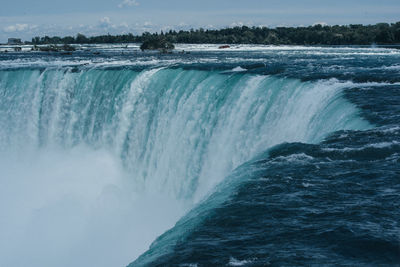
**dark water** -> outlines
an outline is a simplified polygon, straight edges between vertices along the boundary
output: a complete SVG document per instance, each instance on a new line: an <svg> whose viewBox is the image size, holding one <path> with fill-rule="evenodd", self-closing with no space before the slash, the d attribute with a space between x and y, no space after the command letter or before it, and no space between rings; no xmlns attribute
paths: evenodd
<svg viewBox="0 0 400 267"><path fill-rule="evenodd" d="M0 75L1 115L0 146L3 151L18 150L19 144L33 144L43 150L55 143L66 150L81 144L112 151L136 185L157 194L166 192L174 198L190 207L174 226L156 239L147 251L128 266L400 266L400 50L368 48L257 47L245 46L224 51L205 46L183 46L178 48L191 53L164 55L138 52L136 46L127 49L104 46L75 52L71 55L32 53L0 53ZM27 116L38 125L36 142L25 136ZM10 88L20 88L33 81L39 85L15 95ZM124 248L134 247L141 242L133 238L124 242ZM35 89L42 94L40 104L31 105L31 99L36 99ZM130 94L136 85L142 89L144 97ZM117 253L116 245L110 244L109 253ZM29 117L33 108L38 109L38 116ZM93 259L107 256L95 251ZM137 256L133 256L123 261L126 265ZM75 266L83 266L84 256L82 261L74 262ZM53 87L64 94L50 93ZM127 228L121 228L121 240ZM65 106L51 103L72 103Z"/></svg>
<svg viewBox="0 0 400 267"><path fill-rule="evenodd" d="M149 266L186 266L182 263L195 263L199 266L268 266L325 265L367 266L398 265L400 261L399 246L399 164L399 128L386 128L379 131L375 130L363 132L338 132L319 145L310 145L298 143L283 144L269 150L269 157L242 167L244 171L233 178L243 180L235 189L228 198L216 207L200 214L203 219L183 238L178 237L170 251L148 262ZM198 220L198 214L189 214L188 222L176 226L183 228L193 220ZM136 262L140 265L151 254L146 254ZM155 243L151 250L156 252L163 250ZM168 237L169 232L158 241Z"/></svg>
<svg viewBox="0 0 400 267"><path fill-rule="evenodd" d="M361 109L360 115L376 126L373 130L357 131L339 131L332 134L319 144L287 143L276 146L266 151L265 156L241 166L231 177L235 185L228 197L212 208L200 207L178 223L176 227L186 229L186 234L175 236L175 228L160 237L146 253L130 266L296 266L300 265L363 266L400 266L400 84L400 74L396 58L362 56L345 58L332 56L324 59L301 55L301 59L275 57L273 63L264 68L263 72L299 78L303 80L325 79L352 80L356 86L345 90L345 97ZM205 206L220 194L226 194L226 189L217 192L201 205ZM369 86L356 87L358 83L371 82ZM254 65L254 72L259 72L258 66ZM393 64L398 67L387 68Z"/></svg>

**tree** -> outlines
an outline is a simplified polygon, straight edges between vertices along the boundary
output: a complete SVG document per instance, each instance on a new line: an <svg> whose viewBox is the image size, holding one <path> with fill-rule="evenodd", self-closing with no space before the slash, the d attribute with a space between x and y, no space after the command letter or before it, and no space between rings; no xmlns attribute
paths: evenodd
<svg viewBox="0 0 400 267"><path fill-rule="evenodd" d="M89 41L87 37L85 35L78 33L75 39L77 41L75 42L80 44L84 43L89 43Z"/></svg>

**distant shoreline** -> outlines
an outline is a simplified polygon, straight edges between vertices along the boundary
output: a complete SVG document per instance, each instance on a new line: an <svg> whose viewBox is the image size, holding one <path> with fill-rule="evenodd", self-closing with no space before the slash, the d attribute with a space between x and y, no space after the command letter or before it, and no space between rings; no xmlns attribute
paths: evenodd
<svg viewBox="0 0 400 267"><path fill-rule="evenodd" d="M62 37L54 36L35 37L30 41L26 41L18 45L27 44L37 45L52 44L114 44L141 43L152 38L164 39L170 43L179 44L227 44L231 45L238 44L279 45L325 46L364 45L400 45L400 21L395 23L380 23L373 25L363 25L359 24L326 26L320 24L306 27L279 27L275 28L259 27L251 27L245 26L213 30L209 30L201 28L196 30L178 31L171 30L167 32L153 33L146 32L140 35L133 35L132 33L120 35L104 35L88 37L82 34L78 33L75 37L71 36Z"/></svg>
<svg viewBox="0 0 400 267"><path fill-rule="evenodd" d="M230 44L228 49L219 49L220 46L224 45L223 43L219 44L203 43L175 43L176 47L175 50L181 50L180 45L209 45L216 46L213 48L219 51L235 51L241 46L248 46L271 47L282 48L286 47L291 48L301 47L308 48L366 48L364 49L370 48L393 49L400 49L400 44L387 44L379 45L381 44L365 45L288 45L284 44L276 45L252 44ZM76 47L77 51L84 49L94 49L96 48L91 46L104 45L108 45L121 46L120 48L132 49L134 47L128 47L127 45L133 46L131 45L137 46L136 48L139 52L141 43L84 43L82 44L71 44L71 46ZM18 47L22 48L22 52L30 51L43 52L39 50L30 50L36 45L30 44L23 44L17 45L1 44L0 42L0 52L4 52L4 49L11 49L7 52L11 52ZM45 47L52 46L58 44L41 44L36 47Z"/></svg>
<svg viewBox="0 0 400 267"><path fill-rule="evenodd" d="M300 47L321 48L377 48L400 49L400 43L396 44L381 44L359 45L355 44L349 45L306 45L284 44L275 45L263 44L229 44L231 49L237 46L260 46L283 47L296 47L296 46ZM130 45L136 45L139 47L141 43L133 42L135 43L91 43L73 44L70 45L74 46L78 46L105 45L119 45L123 46ZM33 47L35 44L25 43L17 45L12 45L5 43L0 43L0 46L4 48L7 47L11 48L18 47L27 47L25 46ZM222 45L224 45L227 43L174 43L177 45L215 45L217 48ZM48 44L41 44L36 46L43 47L49 45L58 45L56 44L50 43Z"/></svg>

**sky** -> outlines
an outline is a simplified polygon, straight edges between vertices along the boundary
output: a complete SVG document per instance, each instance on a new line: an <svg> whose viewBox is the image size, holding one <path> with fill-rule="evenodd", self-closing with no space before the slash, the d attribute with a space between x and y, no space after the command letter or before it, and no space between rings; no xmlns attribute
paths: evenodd
<svg viewBox="0 0 400 267"><path fill-rule="evenodd" d="M198 28L215 29L240 25L273 27L280 26L306 26L319 23L328 25L359 24L374 24L380 22L386 22L390 23L400 21L400 0L394 0L317 0L163 0L31 0L2 0L0 11L0 42L4 43L10 37L28 40L35 36L65 36L80 33L90 36L104 34L120 34L127 33L140 34L145 31L149 32Z"/></svg>

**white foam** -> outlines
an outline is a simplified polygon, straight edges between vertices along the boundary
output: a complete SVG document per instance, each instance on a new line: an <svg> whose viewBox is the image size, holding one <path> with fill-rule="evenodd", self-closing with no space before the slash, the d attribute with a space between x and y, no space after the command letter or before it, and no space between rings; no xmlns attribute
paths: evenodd
<svg viewBox="0 0 400 267"><path fill-rule="evenodd" d="M230 257L230 259L228 265L231 266L244 266L251 263L254 260L240 260L233 258L235 257Z"/></svg>
<svg viewBox="0 0 400 267"><path fill-rule="evenodd" d="M0 156L1 173L0 184L0 236L0 248L7 257L0 258L0 266L110 266L127 264L147 248L151 241L174 223L185 210L205 196L234 169L270 147L285 142L319 142L329 133L337 130L371 128L369 124L357 116L358 110L339 96L346 84L335 80L312 82L258 75L242 75L238 77L203 71L158 68L145 70L140 73L129 71L83 71L79 73L65 73L65 69L31 70L0 72L8 83L0 83L0 91L9 97L0 99L0 147L5 153ZM299 154L283 160L312 161L310 156ZM119 78L111 86L108 82L115 77ZM103 112L110 116L99 117Z"/></svg>
<svg viewBox="0 0 400 267"><path fill-rule="evenodd" d="M312 161L314 158L304 153L299 153L295 154L292 154L288 156L281 156L274 158L273 162L281 162L288 163L286 162L299 163L304 163Z"/></svg>
<svg viewBox="0 0 400 267"><path fill-rule="evenodd" d="M381 48L365 48L343 47L322 47L300 46L284 46L262 45L231 45L230 49L219 49L220 44L177 44L175 51L200 52L221 52L228 57L223 59L215 57L202 58L194 57L179 57L172 59L153 57L147 58L141 57L142 53L139 50L139 44L99 44L97 45L74 45L79 49L85 51L91 50L102 52L107 52L136 53L138 58L122 60L118 58L105 58L101 55L89 59L79 56L79 52L74 53L74 57L57 57L56 55L49 57L49 60L24 58L20 59L4 60L0 61L0 68L14 68L30 66L47 67L73 66L89 64L91 67L112 66L161 66L167 66L177 64L212 63L220 63L221 61L225 63L248 62L257 62L264 63L264 58L254 59L244 58L239 55L229 56L234 52L251 52L286 56L295 55L324 55L339 56L344 59L350 56L396 56L400 55L400 50ZM398 70L400 65L396 64L391 66L384 66L379 68L390 70ZM27 51L34 46L24 45L22 50ZM8 46L0 46L0 51L11 48ZM36 54L42 52L32 52ZM300 61L305 59L296 59Z"/></svg>
<svg viewBox="0 0 400 267"><path fill-rule="evenodd" d="M368 144L360 147L355 147L337 148L324 148L321 150L329 152L335 151L340 152L361 151L370 148L378 148L376 149L388 148L400 144L400 142L394 141L390 142L384 142Z"/></svg>
<svg viewBox="0 0 400 267"><path fill-rule="evenodd" d="M398 132L400 135L400 126L393 126L395 127L381 128L375 129L376 132L387 133L393 134Z"/></svg>
<svg viewBox="0 0 400 267"><path fill-rule="evenodd" d="M243 72L248 70L239 66L234 68L233 67L232 72Z"/></svg>

